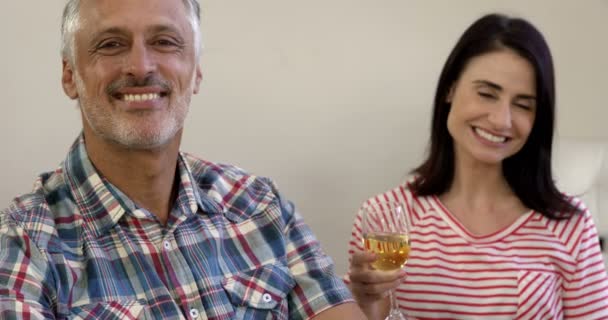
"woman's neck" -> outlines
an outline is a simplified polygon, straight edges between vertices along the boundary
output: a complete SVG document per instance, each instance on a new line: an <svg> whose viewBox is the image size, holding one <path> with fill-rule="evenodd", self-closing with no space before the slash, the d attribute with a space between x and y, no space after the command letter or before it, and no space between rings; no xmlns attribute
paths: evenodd
<svg viewBox="0 0 608 320"><path fill-rule="evenodd" d="M454 179L448 191L439 196L444 206L472 233L479 235L491 234L508 226L528 210L512 190L503 174L501 165L488 164L469 161L458 161L455 165Z"/></svg>

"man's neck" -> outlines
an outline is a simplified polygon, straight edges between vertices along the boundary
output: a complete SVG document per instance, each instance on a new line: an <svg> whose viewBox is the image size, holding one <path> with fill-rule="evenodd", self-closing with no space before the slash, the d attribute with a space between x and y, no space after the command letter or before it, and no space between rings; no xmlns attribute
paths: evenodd
<svg viewBox="0 0 608 320"><path fill-rule="evenodd" d="M181 131L167 144L154 149L148 150L129 149L119 145L104 140L92 134L87 135L85 130L85 143L88 155L95 168L111 183L119 189L136 204L154 214L164 226L167 222L175 197L175 184L179 147L181 136Z"/></svg>

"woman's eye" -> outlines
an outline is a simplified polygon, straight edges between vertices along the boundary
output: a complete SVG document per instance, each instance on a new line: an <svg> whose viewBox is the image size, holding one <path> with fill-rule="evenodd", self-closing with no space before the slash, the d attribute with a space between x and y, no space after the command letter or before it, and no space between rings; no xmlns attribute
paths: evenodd
<svg viewBox="0 0 608 320"><path fill-rule="evenodd" d="M524 104L515 104L515 106L521 108L525 110L531 110L532 107L528 105Z"/></svg>
<svg viewBox="0 0 608 320"><path fill-rule="evenodd" d="M478 92L478 95L484 98L489 99L496 99L496 98L493 94L485 92Z"/></svg>

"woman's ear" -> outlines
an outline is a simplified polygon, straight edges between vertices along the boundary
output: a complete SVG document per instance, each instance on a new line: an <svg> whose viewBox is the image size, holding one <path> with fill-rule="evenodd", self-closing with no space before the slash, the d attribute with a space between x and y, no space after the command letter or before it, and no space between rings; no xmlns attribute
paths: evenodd
<svg viewBox="0 0 608 320"><path fill-rule="evenodd" d="M452 84L449 89L447 93L446 94L445 102L449 104L452 103L455 88L455 84Z"/></svg>

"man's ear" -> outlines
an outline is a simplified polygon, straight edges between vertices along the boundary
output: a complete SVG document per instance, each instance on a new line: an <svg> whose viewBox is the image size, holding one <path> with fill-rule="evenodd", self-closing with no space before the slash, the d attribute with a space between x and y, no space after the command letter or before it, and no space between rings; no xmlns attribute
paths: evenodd
<svg viewBox="0 0 608 320"><path fill-rule="evenodd" d="M64 59L62 69L62 86L66 95L73 100L78 98L78 94L75 79L75 71L71 63Z"/></svg>
<svg viewBox="0 0 608 320"><path fill-rule="evenodd" d="M199 90L200 92L200 87L203 77L202 69L200 65L197 65L196 68L195 72L196 72L194 81L195 81L193 89L193 94L198 94Z"/></svg>

